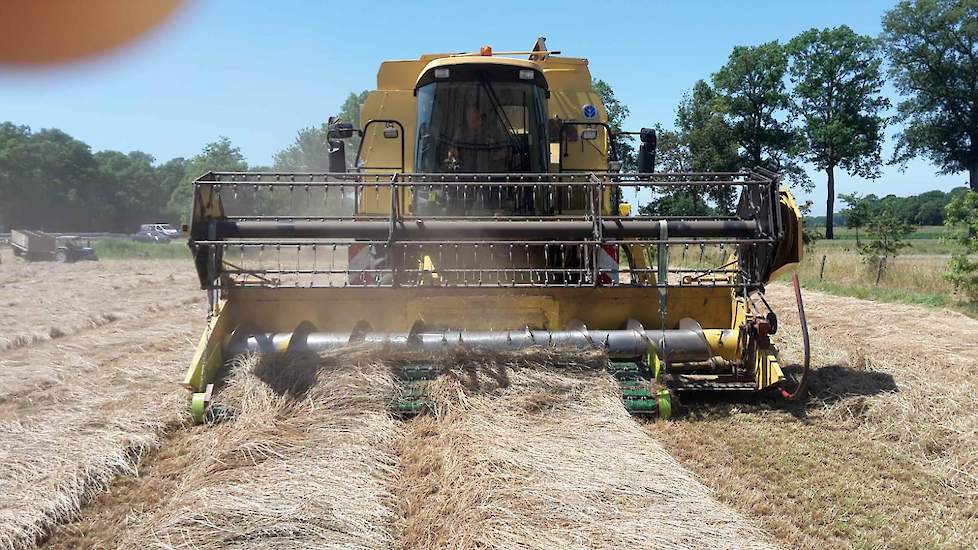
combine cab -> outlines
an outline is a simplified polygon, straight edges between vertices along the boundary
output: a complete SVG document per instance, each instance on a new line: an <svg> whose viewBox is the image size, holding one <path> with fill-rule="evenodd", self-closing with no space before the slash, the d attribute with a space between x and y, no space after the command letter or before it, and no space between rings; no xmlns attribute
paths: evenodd
<svg viewBox="0 0 978 550"><path fill-rule="evenodd" d="M195 182L190 244L201 284L210 297L210 321L184 383L193 393L194 415L202 419L220 366L234 354L321 350L354 344L433 352L456 348L512 350L538 346L606 349L611 373L620 380L624 404L635 413L668 415L674 395L694 391L752 392L769 390L796 397L802 389L787 381L768 337L778 326L762 295L766 282L801 259L801 218L790 193L780 186L777 174L761 169L735 173L654 173L655 133L642 130L638 173L620 173L604 106L592 89L586 60L554 56L540 40L527 59L495 56L485 47L479 54L422 56L419 60L383 62L376 89L362 107L360 128L332 120L329 173L206 173ZM654 217L631 214L626 198L678 192L739 197L729 212L708 216ZM406 414L424 409L424 392L410 389L396 406ZM415 390L434 374L422 365L402 373ZM346 137L362 136L354 167L344 166Z"/></svg>

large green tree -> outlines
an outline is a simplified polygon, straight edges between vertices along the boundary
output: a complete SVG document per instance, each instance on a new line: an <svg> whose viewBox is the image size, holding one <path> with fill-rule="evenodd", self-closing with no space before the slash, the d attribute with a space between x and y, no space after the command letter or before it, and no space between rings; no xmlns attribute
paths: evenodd
<svg viewBox="0 0 978 550"><path fill-rule="evenodd" d="M154 165L155 160L151 155L138 151L127 154L116 151L101 151L94 154L98 165L98 177L108 192L105 198L112 211L111 218L102 227L107 230L122 232L131 232L141 223L160 221L161 205L165 205L173 189L172 184L168 187L160 184L160 173Z"/></svg>
<svg viewBox="0 0 978 550"><path fill-rule="evenodd" d="M361 109L369 94L369 90L365 90L358 93L351 92L344 101L340 108L338 115L343 121L352 123L355 128L361 128L361 122L366 122L361 120Z"/></svg>
<svg viewBox="0 0 978 550"><path fill-rule="evenodd" d="M181 183L186 178L188 161L181 157L177 157L157 167L158 184L165 198L161 199L159 205L160 211L165 211L169 200L173 192Z"/></svg>
<svg viewBox="0 0 978 550"><path fill-rule="evenodd" d="M167 201L177 184L186 177L183 160L178 158L157 167L154 157L143 152L102 151L93 153L88 145L57 129L44 129L34 132L27 126L19 126L8 122L0 124L0 224L12 228L40 229L59 232L102 231L132 232L139 223L167 220L166 211Z"/></svg>
<svg viewBox="0 0 978 550"><path fill-rule="evenodd" d="M903 163L916 156L924 155L946 175L968 171L970 189L978 192L978 0L903 0L883 16L883 37L890 62L890 73L897 88L906 98L898 104L898 119L906 125L899 135L893 161Z"/></svg>
<svg viewBox="0 0 978 550"><path fill-rule="evenodd" d="M738 151L733 129L728 123L720 109L718 93L706 82L700 79L694 85L691 91L685 94L677 109L676 125L689 153L689 171L712 171L727 172L739 169Z"/></svg>
<svg viewBox="0 0 978 550"><path fill-rule="evenodd" d="M168 208L172 217L189 221L193 196L192 180L209 171L243 171L248 169L247 163L240 149L232 144L229 138L222 136L217 141L206 144L200 153L186 163L184 177L178 186L173 191L169 199Z"/></svg>
<svg viewBox="0 0 978 550"><path fill-rule="evenodd" d="M637 159L633 136L619 135L623 129L623 125L631 110L616 97L614 91L608 83L600 79L592 79L592 90L597 93L603 104L607 114L607 123L614 137L611 143L612 148L616 151L621 162L623 171L633 171L637 169Z"/></svg>
<svg viewBox="0 0 978 550"><path fill-rule="evenodd" d="M105 222L111 214L111 191L98 177L98 164L88 145L57 129L44 129L33 133L28 126L20 126L7 122L0 125L0 219L11 228L32 228L60 231L84 230Z"/></svg>
<svg viewBox="0 0 978 550"><path fill-rule="evenodd" d="M668 130L657 125L659 165L664 172L727 172L739 170L740 165L737 144L733 137L733 130L719 109L718 96L709 84L700 79L683 97L676 110L675 130ZM686 215L699 215L715 212L729 213L734 207L735 190L726 186L706 189L699 187L681 187L668 190L659 190L659 197L654 197L645 210L649 215L656 214L673 213L687 206L693 208ZM707 199L711 200L715 208L708 204Z"/></svg>
<svg viewBox="0 0 978 550"><path fill-rule="evenodd" d="M742 169L733 127L729 124L724 115L719 95L707 82L700 80L695 83L692 90L684 96L677 109L676 124L680 137L689 155L689 170L696 172L730 172ZM719 212L729 213L734 209L735 191L732 187L716 187L707 189L705 193L714 203Z"/></svg>
<svg viewBox="0 0 978 550"><path fill-rule="evenodd" d="M361 109L370 92L367 89L359 93L351 92L347 97L341 106L338 115L341 120L352 123L354 128L363 129L362 124L368 121L361 121ZM346 157L347 165L352 167L357 160L356 155L361 139L359 135L355 133L348 143L346 150Z"/></svg>
<svg viewBox="0 0 978 550"><path fill-rule="evenodd" d="M309 127L303 128L298 131L294 142L288 147L274 154L274 169L281 171L328 171L328 155L327 128L325 124L318 127Z"/></svg>
<svg viewBox="0 0 978 550"><path fill-rule="evenodd" d="M657 168L663 172L691 172L691 157L687 143L680 132L664 128L660 125L655 125L657 136Z"/></svg>
<svg viewBox="0 0 978 550"><path fill-rule="evenodd" d="M28 219L31 213L24 210L23 206L28 203L39 204L44 198L43 190L34 188L35 181L26 181L30 175L28 167L33 163L30 148L31 132L29 127L14 124L10 122L4 122L0 127L0 226L11 227L24 227L22 220Z"/></svg>
<svg viewBox="0 0 978 550"><path fill-rule="evenodd" d="M883 79L880 69L882 61L877 42L872 38L857 34L846 25L828 29L809 29L791 40L787 48L790 58L790 74L793 85L794 111L803 122L800 135L803 141L801 157L826 174L827 182L825 238L832 239L834 235L835 172L838 167L853 175L874 179L880 176L882 142L886 119L882 113L891 103L880 95Z"/></svg>
<svg viewBox="0 0 978 550"><path fill-rule="evenodd" d="M284 171L327 171L329 166L328 161L328 126L325 122L317 126L311 126L300 129L297 133L294 142L286 148L274 154L274 169ZM340 107L337 116L341 121L351 123L354 127L362 130L360 116L360 111L369 93L367 90L357 93L351 92ZM355 133L346 143L346 160L348 168L353 166L361 137Z"/></svg>
<svg viewBox="0 0 978 550"><path fill-rule="evenodd" d="M732 129L733 141L739 145L740 166L744 167L763 166L784 172L796 183L810 188L810 181L794 160L798 144L798 136L790 121L791 98L784 83L788 64L787 54L783 46L774 40L757 46L736 46L724 66L713 75L713 87L716 91L719 109L723 112Z"/></svg>
<svg viewBox="0 0 978 550"><path fill-rule="evenodd" d="M647 216L698 215L711 214L713 210L706 201L701 188L681 188L658 189L648 202L639 207L639 214ZM657 124L657 164L661 172L688 172L692 170L692 157L687 136L684 132L666 129Z"/></svg>

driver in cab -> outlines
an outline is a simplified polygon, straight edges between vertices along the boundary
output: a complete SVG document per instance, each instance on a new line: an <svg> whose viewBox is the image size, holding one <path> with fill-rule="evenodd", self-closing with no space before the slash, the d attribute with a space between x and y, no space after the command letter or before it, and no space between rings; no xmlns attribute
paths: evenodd
<svg viewBox="0 0 978 550"><path fill-rule="evenodd" d="M448 148L445 161L446 168L450 171L466 173L504 172L508 170L507 155L508 142L505 130L496 121L481 110L477 104L470 103L465 106L461 124L455 134L452 146Z"/></svg>

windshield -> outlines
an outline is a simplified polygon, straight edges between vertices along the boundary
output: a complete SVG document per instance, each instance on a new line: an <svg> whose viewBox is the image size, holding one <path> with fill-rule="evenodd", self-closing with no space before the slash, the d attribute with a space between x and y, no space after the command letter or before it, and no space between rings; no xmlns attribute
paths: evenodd
<svg viewBox="0 0 978 550"><path fill-rule="evenodd" d="M418 89L418 144L414 168L421 172L495 173L518 172L546 172L548 167L545 91L532 83L518 82L492 82L485 78L469 81L433 82Z"/></svg>

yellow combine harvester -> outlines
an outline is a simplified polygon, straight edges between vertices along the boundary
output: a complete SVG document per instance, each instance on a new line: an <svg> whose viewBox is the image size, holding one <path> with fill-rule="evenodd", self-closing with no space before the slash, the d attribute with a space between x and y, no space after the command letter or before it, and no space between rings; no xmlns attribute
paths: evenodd
<svg viewBox="0 0 978 550"><path fill-rule="evenodd" d="M629 411L667 416L677 392L772 390L796 397L804 384L787 380L767 336L776 330L776 318L763 301L764 284L801 259L801 217L793 199L776 174L763 169L734 173L655 173L655 132L642 129L637 173L621 173L604 105L593 89L586 59L556 56L540 38L531 52L424 55L416 60L384 62L361 112L362 128L330 120L330 173L206 173L195 182L190 244L202 287L209 295L210 319L184 383L193 393L194 417L203 419L219 369L232 355L249 352L316 351L355 343L433 352L455 348L508 350L539 346L606 349ZM657 217L632 215L624 197L686 192L704 195L727 189L740 194L734 211L711 216ZM423 381L438 374L421 365L401 373L414 387L395 406L404 413L424 409ZM362 136L353 167L347 167L344 138Z"/></svg>

